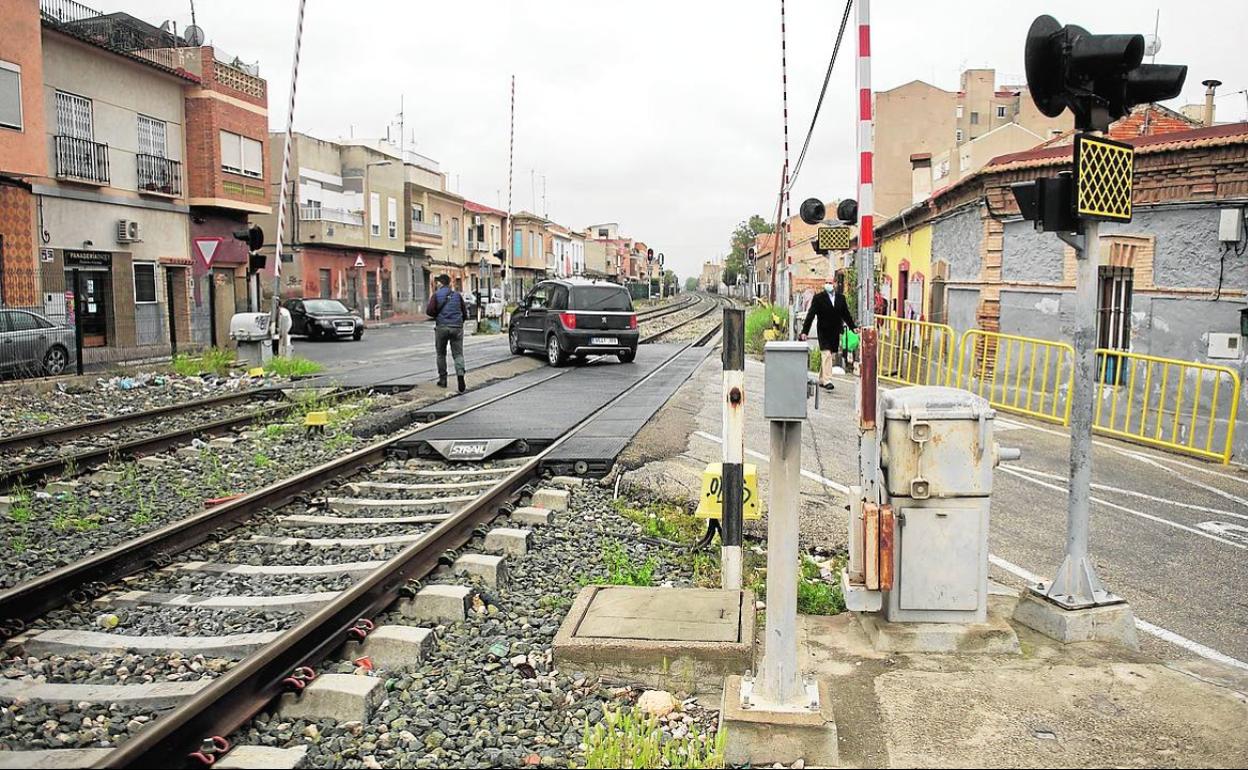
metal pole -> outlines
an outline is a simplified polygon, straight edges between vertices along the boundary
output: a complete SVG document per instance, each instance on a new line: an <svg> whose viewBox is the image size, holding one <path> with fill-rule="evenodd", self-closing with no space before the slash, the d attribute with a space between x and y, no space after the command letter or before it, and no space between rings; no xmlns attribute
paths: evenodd
<svg viewBox="0 0 1248 770"><path fill-rule="evenodd" d="M174 276L171 270L166 269L166 296L168 315L170 348L172 357L176 357L178 353L178 345L176 325L176 312L174 304L175 292Z"/></svg>
<svg viewBox="0 0 1248 770"><path fill-rule="evenodd" d="M208 283L208 300L210 319L210 335L209 348L216 347L217 343L217 326L216 303L215 278L213 271L210 267L206 275Z"/></svg>
<svg viewBox="0 0 1248 770"><path fill-rule="evenodd" d="M79 269L75 268L72 271L75 337L76 373L81 376L84 372L83 349L83 315L81 311L83 305L81 292L80 273Z"/></svg>
<svg viewBox="0 0 1248 770"><path fill-rule="evenodd" d="M505 242L504 247L503 270L504 274L500 280L502 295L502 311L500 315L500 330L508 326L510 320L507 316L507 274L514 281L515 277L512 267L514 267L512 255L514 244L514 234L512 230L513 181L514 163L515 80L514 74L511 78L510 105L509 163L508 184L508 205L504 233Z"/></svg>
<svg viewBox="0 0 1248 770"><path fill-rule="evenodd" d="M723 452L722 457L721 487L723 496L721 569L723 589L738 590L742 587L742 545L744 486L743 461L744 451L745 397L745 309L725 308L723 312L723 333L722 356L723 376L722 439Z"/></svg>
<svg viewBox="0 0 1248 770"><path fill-rule="evenodd" d="M291 147L293 139L293 119L296 97L298 68L300 62L301 44L306 0L299 0L291 78L286 130L283 148L283 159L282 174L277 215L277 229L274 264L274 288L270 323L275 333L279 331L279 307L281 292L281 266L282 250L285 231L285 221L290 174ZM289 352L282 348L280 352L283 356Z"/></svg>
<svg viewBox="0 0 1248 770"><path fill-rule="evenodd" d="M1109 593L1102 585L1088 557L1089 512L1092 465L1092 429L1097 372L1096 360L1097 300L1099 277L1099 221L1087 220L1084 225L1082 248L1077 249L1077 279L1072 336L1075 355L1074 387L1071 409L1070 485L1068 503L1066 555L1051 585L1038 584L1032 590L1067 610L1098 605L1120 603L1122 599Z"/></svg>
<svg viewBox="0 0 1248 770"><path fill-rule="evenodd" d="M862 374L859 381L858 403L859 409L859 465L861 484L867 502L882 503L878 482L879 470L879 438L876 426L876 354L873 285L874 257L873 212L874 205L873 184L873 98L870 73L870 0L858 0L856 10L858 50L856 76L859 109L857 131L858 167L858 234L859 246L857 253L859 327L862 331Z"/></svg>
<svg viewBox="0 0 1248 770"><path fill-rule="evenodd" d="M772 420L770 424L770 484L768 515L766 626L761 680L759 684L759 700L768 704L783 705L801 702L805 693L797 663L796 619L798 551L798 498L800 487L801 422Z"/></svg>

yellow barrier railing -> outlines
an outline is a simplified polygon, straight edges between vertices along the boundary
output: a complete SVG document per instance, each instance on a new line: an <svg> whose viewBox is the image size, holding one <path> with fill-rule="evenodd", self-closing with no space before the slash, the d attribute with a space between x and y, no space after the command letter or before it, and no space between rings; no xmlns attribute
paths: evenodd
<svg viewBox="0 0 1248 770"><path fill-rule="evenodd" d="M878 379L909 385L956 385L956 336L952 328L946 325L889 316L877 316L878 340Z"/></svg>
<svg viewBox="0 0 1248 770"><path fill-rule="evenodd" d="M1226 463L1230 459L1241 388L1239 373L1227 367L1106 349L1097 349L1097 386L1093 429L1102 433Z"/></svg>
<svg viewBox="0 0 1248 770"><path fill-rule="evenodd" d="M1071 405L1070 395L1073 384L1074 349L1066 343L972 329L963 334L959 345L957 385L983 397L997 408L1060 424L1068 424Z"/></svg>

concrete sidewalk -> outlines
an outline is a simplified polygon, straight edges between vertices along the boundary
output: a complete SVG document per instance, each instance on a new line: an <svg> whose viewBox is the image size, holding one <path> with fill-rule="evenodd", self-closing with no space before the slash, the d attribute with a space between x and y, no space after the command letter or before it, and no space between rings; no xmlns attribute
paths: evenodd
<svg viewBox="0 0 1248 770"><path fill-rule="evenodd" d="M1179 517L1241 511L1245 477L1235 471L1097 438L1095 482L1102 484L1093 513L1093 556L1103 577L1136 608L1142 652L1091 644L1062 646L1017 625L1022 655L883 655L871 649L852 615L802 618L805 636L803 668L831 682L844 763L850 766L1245 766L1248 762L1248 647L1239 588L1248 576L1233 544L1196 535L1198 522ZM993 577L1018 590L1031 573L1045 574L1058 566L1064 541L1065 487L1048 477L1063 474L1068 440L1050 427L999 414L998 441L1024 449L1023 462L995 474L990 541ZM622 488L696 502L705 463L720 461L721 371L712 356L621 455ZM845 492L857 475L856 421L853 414L855 381L843 378L802 426L801 550L845 548L847 521ZM746 362L746 462L758 464L760 495L768 495L768 428L762 417L763 366L757 361ZM765 522L747 522L747 533L765 540ZM1012 598L994 597L998 612L1009 618Z"/></svg>

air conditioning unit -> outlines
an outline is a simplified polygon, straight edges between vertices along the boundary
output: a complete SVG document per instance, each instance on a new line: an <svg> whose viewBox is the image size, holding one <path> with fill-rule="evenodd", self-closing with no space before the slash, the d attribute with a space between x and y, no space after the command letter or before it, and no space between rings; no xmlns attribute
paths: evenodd
<svg viewBox="0 0 1248 770"><path fill-rule="evenodd" d="M120 219L117 223L116 239L118 243L130 243L142 241L140 224L137 220Z"/></svg>

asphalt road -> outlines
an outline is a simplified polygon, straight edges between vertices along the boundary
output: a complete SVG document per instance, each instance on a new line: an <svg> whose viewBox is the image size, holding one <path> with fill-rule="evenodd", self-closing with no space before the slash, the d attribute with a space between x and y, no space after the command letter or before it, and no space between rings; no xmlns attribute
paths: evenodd
<svg viewBox="0 0 1248 770"><path fill-rule="evenodd" d="M362 340L311 341L303 338L294 338L295 354L325 364L325 371L320 379L324 384L405 386L435 380L437 376L433 322L365 330ZM473 369L510 358L505 335L491 335L467 335L464 340L464 355L466 368ZM454 365L448 351L448 373L454 377Z"/></svg>

